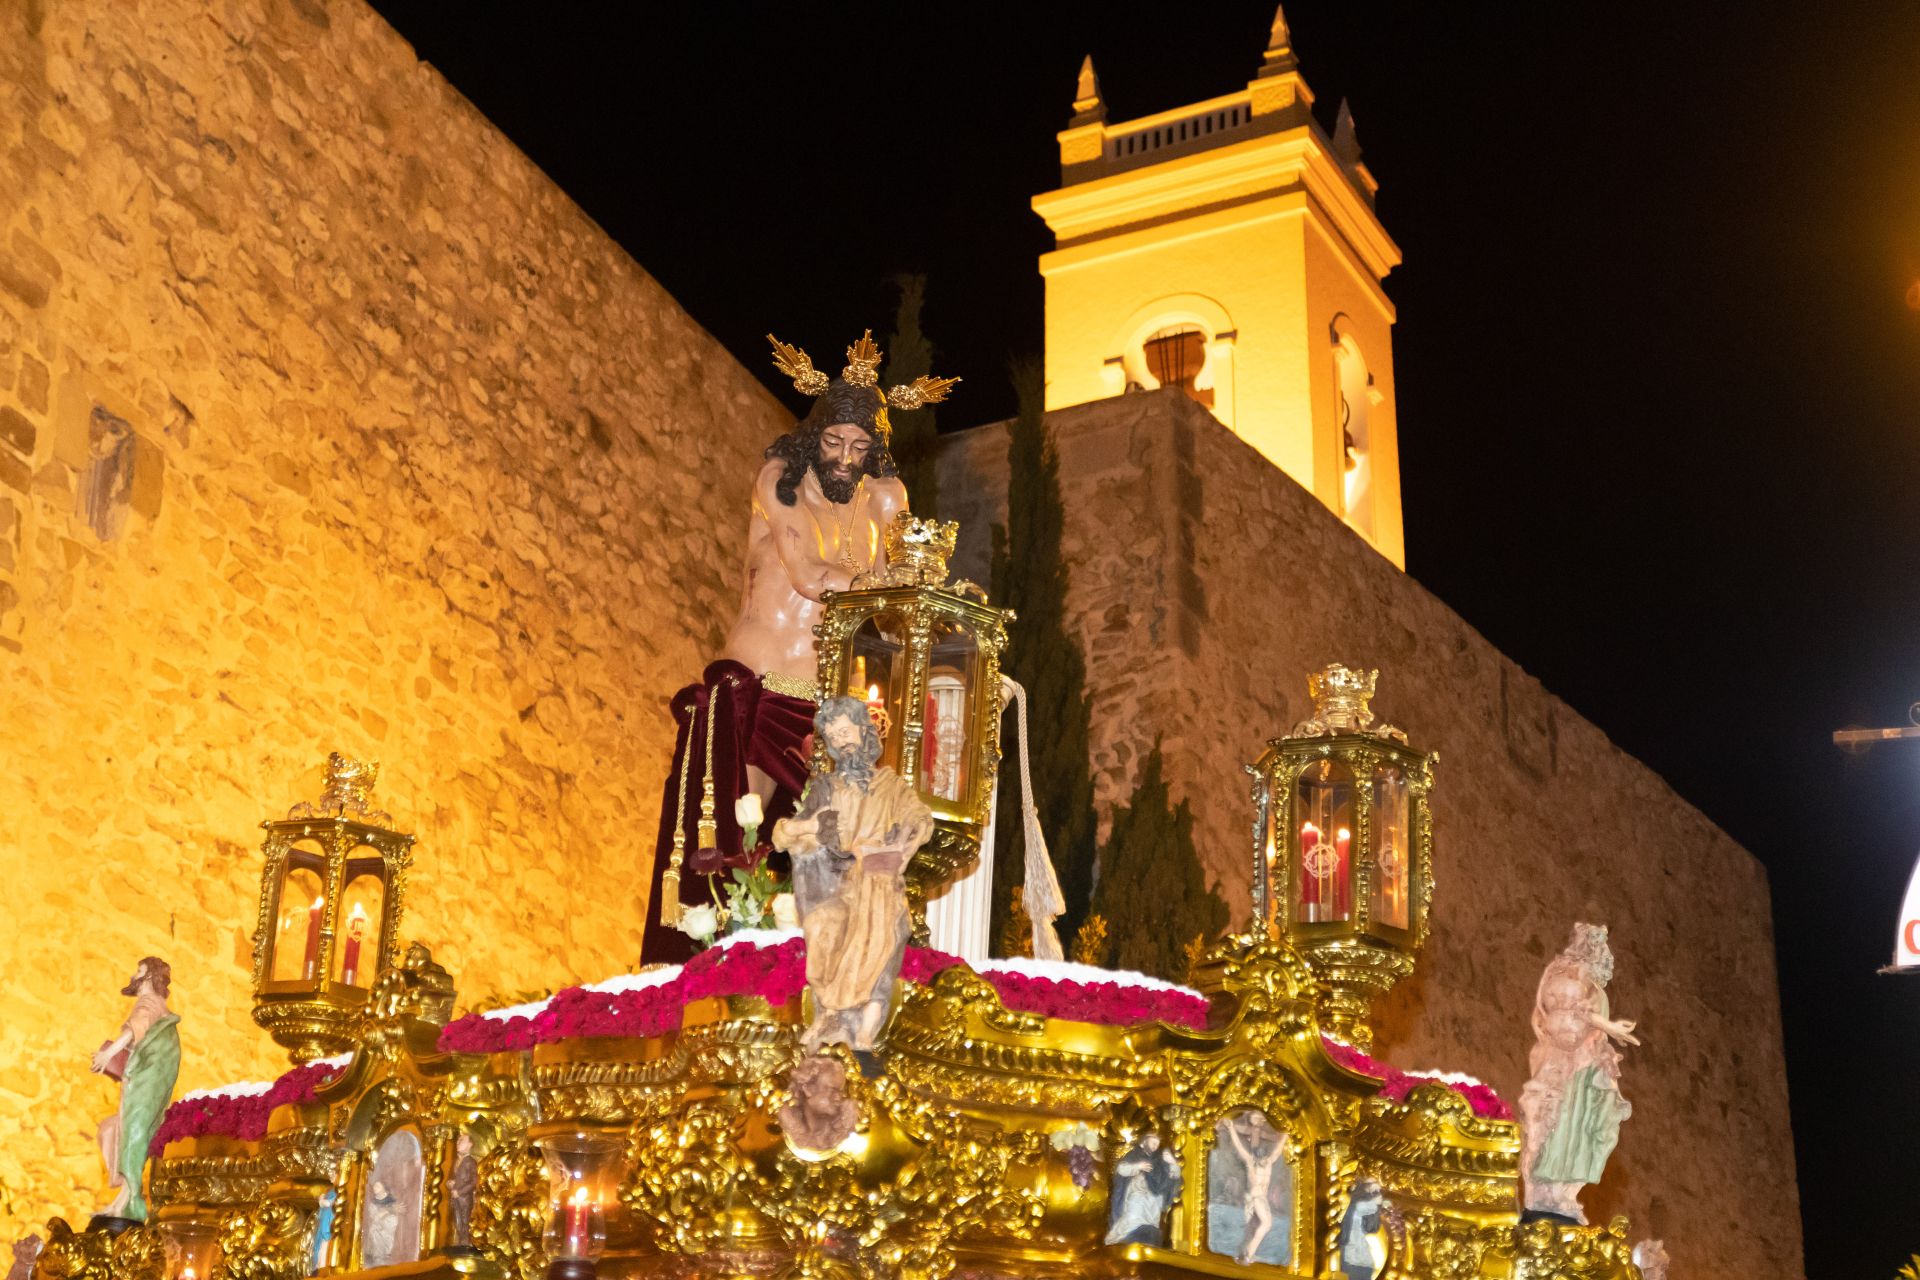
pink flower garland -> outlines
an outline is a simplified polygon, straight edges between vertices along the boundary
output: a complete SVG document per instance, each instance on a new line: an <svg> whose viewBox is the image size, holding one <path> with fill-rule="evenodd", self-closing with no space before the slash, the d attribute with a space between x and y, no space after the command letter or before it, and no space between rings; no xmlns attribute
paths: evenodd
<svg viewBox="0 0 1920 1280"><path fill-rule="evenodd" d="M596 992L577 987L561 990L540 1013L501 1020L473 1014L449 1024L441 1033L438 1047L448 1052L485 1053L526 1050L537 1044L584 1037L652 1037L678 1029L684 1007L695 1000L728 996L757 996L779 1006L797 997L806 985L804 939L794 938L769 948L746 943L701 952L672 979L646 988L622 992ZM1204 998L1184 992L1041 978L1009 972L983 974L1008 1009L1064 1019L1125 1026L1154 1019L1198 1030L1206 1026L1208 1005ZM958 957L926 948L908 947L902 960L902 978L923 985L947 968L963 963Z"/></svg>
<svg viewBox="0 0 1920 1280"><path fill-rule="evenodd" d="M319 1064L294 1069L280 1076L267 1092L250 1095L213 1095L181 1100L170 1106L148 1149L156 1157L172 1141L211 1135L256 1142L266 1136L272 1111L281 1106L314 1102L319 1088L333 1079L344 1068Z"/></svg>
<svg viewBox="0 0 1920 1280"><path fill-rule="evenodd" d="M538 1014L497 1020L471 1014L444 1027L438 1042L443 1051L465 1053L524 1051L538 1044L578 1038L655 1037L679 1029L684 1006L699 999L755 995L781 1006L796 997L805 986L804 939L793 939L769 948L746 943L701 952L670 980L628 992L601 992L573 986L559 991Z"/></svg>
<svg viewBox="0 0 1920 1280"><path fill-rule="evenodd" d="M1084 983L1071 980L1053 980L1014 972L998 971L983 975L1008 1009L1053 1017L1114 1026L1128 1026L1147 1021L1160 1021L1194 1030L1206 1029L1209 1003L1195 994L1158 988L1132 987L1113 982Z"/></svg>
<svg viewBox="0 0 1920 1280"><path fill-rule="evenodd" d="M1415 1087L1428 1083L1443 1083L1468 1101L1476 1115L1486 1118L1511 1120L1515 1117L1509 1105L1489 1086L1484 1084L1446 1081L1434 1076L1413 1075L1376 1060L1357 1048L1323 1036L1322 1043L1329 1058L1344 1069L1383 1080L1378 1094L1394 1102L1403 1102Z"/></svg>

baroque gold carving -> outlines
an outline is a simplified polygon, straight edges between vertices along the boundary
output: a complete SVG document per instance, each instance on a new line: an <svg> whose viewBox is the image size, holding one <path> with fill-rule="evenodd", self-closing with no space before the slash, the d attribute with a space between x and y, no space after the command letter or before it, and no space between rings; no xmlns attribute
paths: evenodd
<svg viewBox="0 0 1920 1280"><path fill-rule="evenodd" d="M219 1232L219 1256L211 1280L298 1280L306 1275L310 1248L308 1215L293 1206L275 1201L268 1201L228 1214L221 1222Z"/></svg>
<svg viewBox="0 0 1920 1280"><path fill-rule="evenodd" d="M74 1231L64 1219L57 1217L48 1220L46 1242L32 1270L30 1280L167 1280L167 1261L164 1243L156 1229L138 1224L113 1237L103 1230Z"/></svg>
<svg viewBox="0 0 1920 1280"><path fill-rule="evenodd" d="M540 1273L540 1250L548 1206L548 1176L543 1158L520 1141L502 1144L479 1162L470 1227L472 1242L487 1257L503 1266L515 1280L535 1280Z"/></svg>

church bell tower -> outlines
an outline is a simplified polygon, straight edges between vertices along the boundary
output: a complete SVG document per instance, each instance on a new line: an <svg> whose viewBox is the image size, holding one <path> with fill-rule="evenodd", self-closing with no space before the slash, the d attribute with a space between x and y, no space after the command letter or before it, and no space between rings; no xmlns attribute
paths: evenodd
<svg viewBox="0 0 1920 1280"><path fill-rule="evenodd" d="M1362 161L1351 114L1343 102L1330 138L1312 114L1313 96L1298 68L1283 12L1276 10L1263 63L1255 79L1234 93L1122 123L1110 123L1090 56L1082 65L1069 126L1059 134L1061 186L1032 200L1055 236L1056 248L1039 259L1046 290L1046 403L1049 410L1165 386L1178 386L1315 496L1396 565L1405 566L1390 333L1396 315L1382 283L1401 255L1374 212L1375 181Z"/></svg>

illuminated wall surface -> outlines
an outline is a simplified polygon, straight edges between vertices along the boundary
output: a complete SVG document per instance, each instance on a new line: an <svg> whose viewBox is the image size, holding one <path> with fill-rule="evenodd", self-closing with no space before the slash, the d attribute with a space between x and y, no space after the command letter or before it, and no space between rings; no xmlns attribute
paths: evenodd
<svg viewBox="0 0 1920 1280"><path fill-rule="evenodd" d="M270 1074L284 1062L248 1020L247 981L260 820L314 793L329 748L384 761L376 798L420 837L404 936L429 942L471 998L612 971L630 964L669 740L663 700L716 646L738 598L737 528L712 511L744 511L749 459L787 421L773 400L391 31L358 4L284 0L0 4L0 865L7 901L0 951L0 1237L101 1203L91 1131L114 1094L84 1063L125 1014L117 989L141 954L172 960L186 1052L181 1090ZM1399 571L1387 241L1367 230L1365 184L1318 133L1287 127L1244 142L1297 174L1215 228L1246 247L1213 261L1168 230L1134 227L1171 268L1087 291L1098 325L1058 326L1061 271L1049 271L1049 369L1108 379L1130 316L1175 293L1229 346L1214 404L1232 432L1179 393L1125 396L1103 381L1058 415L1073 573L1069 610L1088 652L1100 804L1127 796L1143 745L1164 731L1173 788L1194 803L1203 853L1237 910L1246 903L1244 761L1304 712L1303 674L1333 658L1383 668L1379 707L1440 753L1437 929L1418 974L1387 1001L1382 1047L1404 1066L1473 1070L1513 1097L1524 1075L1532 983L1575 917L1607 920L1620 960L1614 1007L1646 1032L1625 1076L1637 1112L1595 1205L1674 1241L1674 1257L1747 1277L1798 1275L1799 1234L1765 880L1745 853ZM1336 414L1347 336L1368 364L1375 553L1350 530ZM951 442L942 483L977 557L1004 481L1005 434L989 428Z"/></svg>
<svg viewBox="0 0 1920 1280"><path fill-rule="evenodd" d="M1130 799L1143 755L1159 737L1172 793L1192 804L1197 849L1237 921L1246 919L1252 874L1245 764L1309 713L1304 676L1333 660L1381 671L1374 710L1436 752L1433 932L1414 975L1379 1004L1379 1051L1401 1067L1469 1071L1516 1100L1528 1074L1529 1014L1541 971L1578 919L1608 923L1618 968L1610 991L1615 1016L1638 1019L1643 1047L1626 1051L1621 1088L1635 1108L1602 1184L1583 1195L1591 1218L1628 1213L1638 1236L1664 1236L1679 1269L1778 1280L1804 1275L1768 886L1761 864L1654 775L1507 658L1416 581L1377 555L1316 500L1182 394L1166 390L1064 409L1047 417L1059 453L1070 625L1086 654L1096 801L1103 817ZM1004 518L1006 430L996 424L946 438L941 459L942 514L963 524L956 574L984 574L989 522Z"/></svg>
<svg viewBox="0 0 1920 1280"><path fill-rule="evenodd" d="M48 2L0 5L0 860L6 905L0 945L0 1239L58 1212L85 1217L105 1182L90 1136L115 1095L85 1064L126 1013L118 989L147 952L172 961L185 1050L181 1090L272 1073L285 1062L248 1020L249 935L257 902L259 821L316 792L328 748L385 762L376 797L420 838L404 936L429 942L471 996L615 971L632 963L669 739L665 695L699 668L738 599L738 531L712 511L744 511L751 458L790 419L657 286L386 26L357 3Z"/></svg>
<svg viewBox="0 0 1920 1280"><path fill-rule="evenodd" d="M1311 95L1280 30L1259 77L1239 92L1136 120L1109 124L1090 71L1084 70L1071 124L1059 136L1063 185L1032 202L1055 235L1057 248L1040 259L1045 283L1047 407L1056 409L1162 385L1168 365L1155 357L1155 343L1190 332L1200 367L1189 380L1216 417L1343 518L1394 564L1405 566L1390 335L1395 314L1381 283L1401 255L1373 212L1374 187L1348 126L1329 139L1310 114Z"/></svg>

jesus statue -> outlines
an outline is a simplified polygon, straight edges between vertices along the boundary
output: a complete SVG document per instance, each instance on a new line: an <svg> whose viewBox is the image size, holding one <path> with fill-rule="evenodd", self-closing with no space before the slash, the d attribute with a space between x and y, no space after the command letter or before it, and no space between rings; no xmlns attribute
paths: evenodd
<svg viewBox="0 0 1920 1280"><path fill-rule="evenodd" d="M867 334L847 350L848 364L837 379L815 369L805 352L773 339L776 367L816 402L795 428L768 446L753 484L740 610L717 661L672 700L671 710L678 727L675 761L665 789L643 958L650 962L684 961L691 953L691 942L674 927L682 906L710 901L705 878L684 871L687 849L742 855L742 829L734 817L734 802L751 792L769 823L789 813L808 776L809 752L806 739L818 700L815 625L822 619L828 594L848 589L857 577L886 571L884 531L908 501L891 454L888 408L913 409L942 400L957 379L924 377L883 392L877 384L882 352Z"/></svg>
<svg viewBox="0 0 1920 1280"><path fill-rule="evenodd" d="M806 971L814 1015L802 1038L807 1051L828 1043L846 1043L859 1054L876 1049L911 926L904 877L905 864L933 832L933 814L911 785L889 767L877 765L882 743L866 707L859 699L839 695L823 702L815 719L816 733L833 765L831 771L813 776L797 814L774 825L773 846L792 854L795 892L807 946Z"/></svg>

